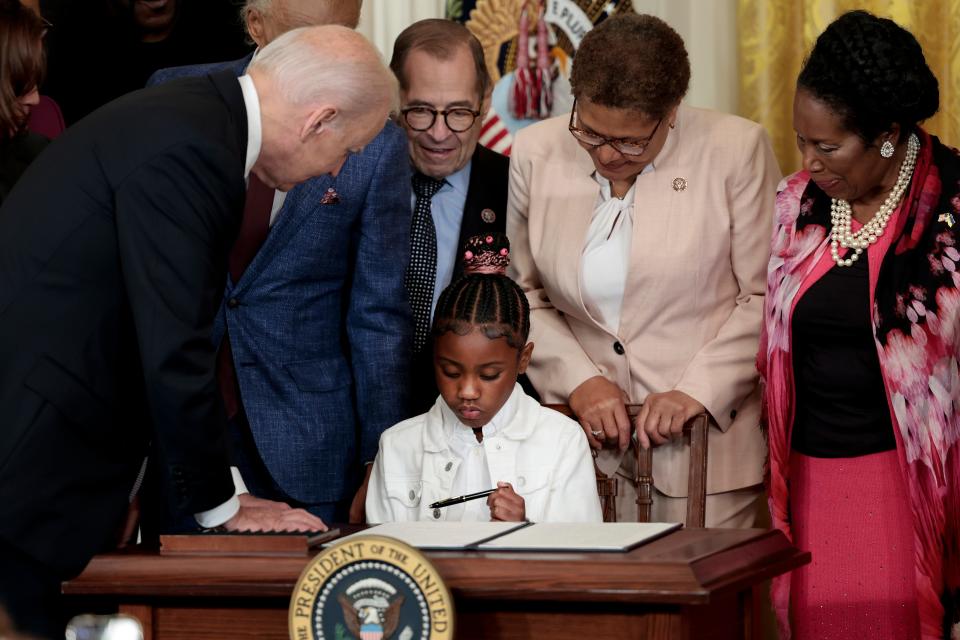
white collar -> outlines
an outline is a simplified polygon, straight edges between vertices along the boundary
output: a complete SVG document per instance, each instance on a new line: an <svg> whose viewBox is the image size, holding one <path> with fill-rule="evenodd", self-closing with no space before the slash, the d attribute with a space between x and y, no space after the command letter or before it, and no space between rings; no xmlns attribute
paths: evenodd
<svg viewBox="0 0 960 640"><path fill-rule="evenodd" d="M612 197L612 182L595 170L592 175L594 179L600 187L601 202L608 202ZM646 175L655 171L654 161L646 165L640 173L636 177L627 194L621 199L625 205L633 205L636 182L640 176Z"/></svg>
<svg viewBox="0 0 960 640"><path fill-rule="evenodd" d="M253 81L249 75L242 75L238 79L241 89L247 115L248 135L244 175L245 180L259 158L262 142L262 128L259 96Z"/></svg>
<svg viewBox="0 0 960 640"><path fill-rule="evenodd" d="M520 385L516 383L509 399L483 430L485 437L488 433L496 433L512 440L522 440L528 438L535 425L536 416L527 415L530 410L525 408L528 403L538 404L528 398ZM423 443L425 451L438 452L448 450L446 427L448 423L454 427L468 432L472 438L472 433L459 421L453 411L447 406L442 397L438 397L434 405L424 416L426 424L423 434ZM488 425L491 430L487 430Z"/></svg>
<svg viewBox="0 0 960 640"><path fill-rule="evenodd" d="M491 436L504 429L510 422L516 413L517 395L515 389L504 404L487 424L482 427L482 431L484 438ZM472 428L462 423L452 409L443 401L442 412L444 434L448 440L455 437L460 438L466 436L475 441Z"/></svg>

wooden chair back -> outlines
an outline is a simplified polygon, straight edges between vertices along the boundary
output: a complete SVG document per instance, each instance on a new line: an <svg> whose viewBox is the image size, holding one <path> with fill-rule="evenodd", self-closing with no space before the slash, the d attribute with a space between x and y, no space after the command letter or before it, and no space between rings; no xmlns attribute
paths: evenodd
<svg viewBox="0 0 960 640"><path fill-rule="evenodd" d="M708 443L707 445L708 417L704 412L694 417L684 425L684 436L690 448L690 454L688 474L688 494L685 526L703 528L705 523L705 508ZM634 435L631 445L637 456L637 472L634 481L637 491L637 504L638 522L650 522L653 485L652 456L653 448L647 449L640 447ZM597 480L604 520L608 522L616 521L616 513L617 479L608 477L596 468ZM550 408L576 420L576 416L567 404L544 404ZM642 405L638 404L625 405L632 422L636 418Z"/></svg>

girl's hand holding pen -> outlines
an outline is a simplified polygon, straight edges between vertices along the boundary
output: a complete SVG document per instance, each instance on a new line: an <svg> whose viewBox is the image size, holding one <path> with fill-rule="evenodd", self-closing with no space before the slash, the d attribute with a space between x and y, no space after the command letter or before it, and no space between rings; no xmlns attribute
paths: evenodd
<svg viewBox="0 0 960 640"><path fill-rule="evenodd" d="M523 498L516 493L510 483L497 481L497 489L487 499L487 504L491 513L491 519L495 521L508 521L517 522L525 520L525 503Z"/></svg>

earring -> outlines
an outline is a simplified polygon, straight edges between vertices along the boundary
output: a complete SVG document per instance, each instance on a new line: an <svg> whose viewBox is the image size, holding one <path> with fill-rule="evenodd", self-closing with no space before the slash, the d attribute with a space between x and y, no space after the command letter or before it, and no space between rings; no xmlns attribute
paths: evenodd
<svg viewBox="0 0 960 640"><path fill-rule="evenodd" d="M885 158L889 158L893 156L895 149L893 144L887 139L882 145L880 149L880 153L881 157Z"/></svg>

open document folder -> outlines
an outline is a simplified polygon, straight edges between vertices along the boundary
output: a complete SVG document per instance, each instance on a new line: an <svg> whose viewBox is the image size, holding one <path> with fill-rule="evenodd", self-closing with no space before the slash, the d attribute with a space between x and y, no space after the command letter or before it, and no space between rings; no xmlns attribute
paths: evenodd
<svg viewBox="0 0 960 640"><path fill-rule="evenodd" d="M682 523L538 523L505 534L478 544L477 549L487 551L590 551L623 552L658 538L681 527Z"/></svg>
<svg viewBox="0 0 960 640"><path fill-rule="evenodd" d="M360 532L337 539L336 543L355 537L366 535L374 535L392 537L418 549L431 550L456 550L476 548L479 544L517 529L527 527L531 523L521 522L445 522L416 521L386 523L375 525Z"/></svg>
<svg viewBox="0 0 960 640"><path fill-rule="evenodd" d="M526 523L504 522L432 522L424 521L387 523L373 526L361 532L340 538L336 542L364 535L388 536L402 541L416 548L427 550L459 550L472 549L498 551L626 551L682 527L681 523Z"/></svg>

